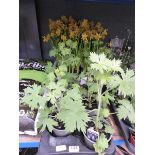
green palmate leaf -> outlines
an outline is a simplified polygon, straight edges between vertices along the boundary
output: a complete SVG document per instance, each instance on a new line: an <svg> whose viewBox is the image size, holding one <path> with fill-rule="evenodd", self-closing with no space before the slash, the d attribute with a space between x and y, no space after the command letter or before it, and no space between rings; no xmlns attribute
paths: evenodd
<svg viewBox="0 0 155 155"><path fill-rule="evenodd" d="M64 99L67 98L77 101L81 101L81 96L79 92L79 90L76 86L77 89L75 89L75 88L68 91Z"/></svg>
<svg viewBox="0 0 155 155"><path fill-rule="evenodd" d="M128 95L134 96L135 90L135 82L134 71L132 70L127 70L126 73L123 71L121 73L121 77L118 75L114 76L111 82L112 86L112 87L116 87L118 86L119 93L120 93L125 97Z"/></svg>
<svg viewBox="0 0 155 155"><path fill-rule="evenodd" d="M52 57L53 56L54 57L59 53L59 49L55 48L51 49L49 52L49 56Z"/></svg>
<svg viewBox="0 0 155 155"><path fill-rule="evenodd" d="M109 125L106 124L104 125L105 127L104 131L107 133L112 134L114 133L114 129Z"/></svg>
<svg viewBox="0 0 155 155"><path fill-rule="evenodd" d="M82 87L78 88L80 89L80 92L81 96L85 96L84 97L88 95L88 91L84 88Z"/></svg>
<svg viewBox="0 0 155 155"><path fill-rule="evenodd" d="M69 40L66 41L66 45L71 48L74 49L78 48L77 47L77 41L74 41L73 43L73 41L69 39Z"/></svg>
<svg viewBox="0 0 155 155"><path fill-rule="evenodd" d="M60 80L56 83L57 82L53 82L51 81L47 87L50 91L49 91L47 95L51 102L54 103L57 101L55 100L62 96L64 91L66 91L66 89L67 85L68 85L66 80L64 79L62 79Z"/></svg>
<svg viewBox="0 0 155 155"><path fill-rule="evenodd" d="M46 66L45 67L45 72L47 73L54 72L53 64L49 61L48 61Z"/></svg>
<svg viewBox="0 0 155 155"><path fill-rule="evenodd" d="M55 81L56 76L55 75L53 72L50 72L47 77L48 77L49 81Z"/></svg>
<svg viewBox="0 0 155 155"><path fill-rule="evenodd" d="M33 111L33 109L37 109L41 106L42 107L44 107L46 102L48 101L48 98L47 97L43 97L40 93L42 88L40 87L42 86L38 86L35 84L31 86L26 88L24 91L24 95L25 93L24 97L20 100L20 104L21 103L28 105Z"/></svg>
<svg viewBox="0 0 155 155"><path fill-rule="evenodd" d="M55 73L57 77L61 77L65 76L65 75L67 71L67 66L66 65L63 65L59 66L56 70L55 68Z"/></svg>
<svg viewBox="0 0 155 155"><path fill-rule="evenodd" d="M57 118L63 122L65 123L65 129L68 131L72 132L77 129L80 131L85 132L86 128L86 124L89 120L88 114L85 111L85 107L84 107L82 102L81 97L77 89L72 89L67 92L66 96L62 98L60 105L60 108L63 109L60 113L57 114Z"/></svg>
<svg viewBox="0 0 155 155"><path fill-rule="evenodd" d="M45 118L42 123L43 127L42 125L41 131L44 131L46 128L46 126L51 133L53 129L53 127L58 125L57 122L50 118Z"/></svg>
<svg viewBox="0 0 155 155"><path fill-rule="evenodd" d="M105 135L103 134L101 134L99 138L95 144L94 143L95 152L98 152L100 154L104 152L107 147L108 149L109 143L108 145L108 141Z"/></svg>
<svg viewBox="0 0 155 155"><path fill-rule="evenodd" d="M60 49L62 55L65 56L71 54L71 49L66 47L65 48L65 43L63 42L61 42L58 44L58 48Z"/></svg>
<svg viewBox="0 0 155 155"><path fill-rule="evenodd" d="M97 85L96 84L91 82L87 82L88 88L88 92L90 93L94 93L98 91L97 89Z"/></svg>
<svg viewBox="0 0 155 155"><path fill-rule="evenodd" d="M78 75L74 73L68 73L70 72L66 73L64 77L67 81L69 83L73 83L77 81Z"/></svg>
<svg viewBox="0 0 155 155"><path fill-rule="evenodd" d="M80 89L80 86L78 84L74 83L73 85L72 83L72 88L75 89Z"/></svg>
<svg viewBox="0 0 155 155"><path fill-rule="evenodd" d="M46 95L51 103L56 103L56 99L57 101L56 96L54 96L54 93L49 91L47 95L46 93ZM60 96L60 95L59 94L59 96Z"/></svg>
<svg viewBox="0 0 155 155"><path fill-rule="evenodd" d="M65 43L63 42L59 42L58 45L59 49L62 51L65 47Z"/></svg>
<svg viewBox="0 0 155 155"><path fill-rule="evenodd" d="M77 47L77 43L78 45L77 41L76 41L72 43L71 47L72 49L76 49Z"/></svg>
<svg viewBox="0 0 155 155"><path fill-rule="evenodd" d="M91 69L98 71L102 74L105 72L111 72L120 71L118 72L122 71L121 66L120 68L121 62L120 60L114 60L116 59L111 60L107 58L106 57L104 53L103 53L99 55L98 55L95 53L90 53L90 59L92 63L91 64Z"/></svg>
<svg viewBox="0 0 155 155"><path fill-rule="evenodd" d="M120 105L121 104L117 109L117 113L119 114L117 114L119 118L120 119L124 119L128 118L131 123L134 123L135 121L135 113L134 108L130 102L128 100L124 99L123 100L119 100Z"/></svg>
<svg viewBox="0 0 155 155"><path fill-rule="evenodd" d="M58 85L57 87L57 83L56 83L52 81L50 82L49 83L47 87L48 89L53 90L57 89Z"/></svg>
<svg viewBox="0 0 155 155"><path fill-rule="evenodd" d="M121 66L120 68L122 62L119 60L115 60L115 57L111 62L111 70L113 71L117 71L121 72L122 70Z"/></svg>
<svg viewBox="0 0 155 155"><path fill-rule="evenodd" d="M66 65L62 65L58 67L61 73L62 72L67 72L67 66Z"/></svg>
<svg viewBox="0 0 155 155"><path fill-rule="evenodd" d="M106 118L107 117L109 117L110 113L109 109L106 108L101 111L101 115Z"/></svg>
<svg viewBox="0 0 155 155"><path fill-rule="evenodd" d="M81 61L80 57L76 56L71 54L69 58L66 58L65 64L66 63L69 67L69 65L74 66L80 65Z"/></svg>
<svg viewBox="0 0 155 155"><path fill-rule="evenodd" d="M69 47L71 47L72 43L73 43L71 39L69 39L66 41L66 45Z"/></svg>
<svg viewBox="0 0 155 155"><path fill-rule="evenodd" d="M102 100L104 104L110 104L109 100L110 101L114 101L115 99L113 95L106 91L104 94L104 96L102 96Z"/></svg>
<svg viewBox="0 0 155 155"><path fill-rule="evenodd" d="M78 131L86 132L85 131L86 127L86 123L89 119L88 118L87 112L86 114L85 110L81 110L79 109L75 111L74 109L73 111L73 107L77 104L80 104L76 101L75 101L69 106L74 106L71 108L69 107L68 109L64 110L60 113L58 115L58 119L62 120L65 124L65 126L66 130L72 132L77 129L78 129ZM75 108L81 108L77 106L76 106ZM81 106L83 105L78 105Z"/></svg>
<svg viewBox="0 0 155 155"><path fill-rule="evenodd" d="M37 128L41 128L41 132L42 131L46 130L46 126L51 133L53 129L53 126L57 126L58 124L56 121L51 118L49 118L49 114L52 112L51 109L47 108L45 109L43 109L39 111L40 113L38 120L39 118L39 120L37 124Z"/></svg>
<svg viewBox="0 0 155 155"><path fill-rule="evenodd" d="M62 55L64 56L72 54L71 53L71 49L67 48L64 48L62 51Z"/></svg>

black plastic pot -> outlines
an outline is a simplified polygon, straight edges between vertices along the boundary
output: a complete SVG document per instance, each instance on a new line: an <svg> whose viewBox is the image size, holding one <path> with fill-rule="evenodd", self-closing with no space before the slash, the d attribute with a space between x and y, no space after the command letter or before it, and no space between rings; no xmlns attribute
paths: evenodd
<svg viewBox="0 0 155 155"><path fill-rule="evenodd" d="M68 135L71 134L71 133L65 130L61 130L54 128L53 128L52 132L53 132L55 136L59 137L63 137Z"/></svg>
<svg viewBox="0 0 155 155"><path fill-rule="evenodd" d="M55 137L50 135L49 132L45 131L42 134L41 138L40 147L39 147L37 155L70 155L90 155L98 155L97 153L92 150L91 150L85 146L83 136L82 134L73 134L66 137ZM107 150L105 155L114 155L115 153L115 146L112 141L111 144ZM74 152L76 153L70 152L69 151L69 146L79 146L79 152ZM66 145L66 149L67 148L65 151L57 152L56 151L56 146L60 146L61 145Z"/></svg>
<svg viewBox="0 0 155 155"><path fill-rule="evenodd" d="M97 109L90 110L86 109L86 111L90 117L95 116L97 113Z"/></svg>
<svg viewBox="0 0 155 155"><path fill-rule="evenodd" d="M92 149L93 150L94 150L94 146L92 146L96 143L95 142L88 138L86 134L84 132L84 141L88 148ZM112 138L112 135L110 135L108 139L108 141L109 143ZM109 125L109 124L105 119L104 122L105 124Z"/></svg>
<svg viewBox="0 0 155 155"><path fill-rule="evenodd" d="M94 150L94 146L92 146L96 143L95 142L89 139L86 135L85 133L84 136L84 140L88 148L92 149L93 150ZM112 135L111 135L108 140L110 143L111 138L112 140Z"/></svg>
<svg viewBox="0 0 155 155"><path fill-rule="evenodd" d="M135 152L135 146L129 142L130 131L131 127L127 125L121 120L118 120L120 119L116 116L118 115L113 115L115 121L119 127L125 142L127 146L129 151L134 154ZM116 112L116 108L114 104L110 104L110 108L112 112Z"/></svg>

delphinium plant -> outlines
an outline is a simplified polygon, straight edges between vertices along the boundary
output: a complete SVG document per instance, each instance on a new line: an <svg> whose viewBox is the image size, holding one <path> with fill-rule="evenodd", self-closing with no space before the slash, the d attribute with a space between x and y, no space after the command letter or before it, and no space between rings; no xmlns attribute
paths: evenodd
<svg viewBox="0 0 155 155"><path fill-rule="evenodd" d="M24 97L21 99L20 103L28 105L32 109L37 109L39 112L37 124L37 127L42 131L48 128L49 131L52 132L53 128L59 126L57 125L63 124L63 126L67 131L72 132L77 129L80 131L85 132L86 127L86 123L89 119L88 115L85 111L85 108L82 103L82 99L78 88L78 85L76 84L69 85L69 83L65 77L67 73L67 68L64 64L58 67L54 66L50 66L53 64L49 63L46 67L46 73L47 75L45 79L47 79L41 84L43 85L34 85L26 88ZM50 107L49 105L50 102Z"/></svg>
<svg viewBox="0 0 155 155"><path fill-rule="evenodd" d="M91 74L94 80L94 82L97 86L97 97L98 105L97 114L94 120L94 124L95 124L94 130L99 132L99 137L94 145L96 152L101 153L108 147L108 140L104 133L100 133L100 130L103 125L103 119L109 117L110 113L107 106L111 101L113 104L116 102L118 108L116 114L118 115L120 119L123 118L129 118L130 121L134 123L134 108L131 99L133 99L134 95L134 71L132 70L128 70L128 68L125 72L124 70L121 66L121 62L120 60L112 59L108 59L104 53L101 54L91 53L90 56L92 74Z"/></svg>
<svg viewBox="0 0 155 155"><path fill-rule="evenodd" d="M128 126L130 138L129 137L130 144L131 142L134 146L135 144L135 108L135 75L133 70L126 70L126 72L122 71L120 75L116 75L115 79L114 77L112 84L113 82L114 87L118 89L118 91L115 91L115 101L116 113L119 119L121 120Z"/></svg>
<svg viewBox="0 0 155 155"><path fill-rule="evenodd" d="M100 154L104 152L107 147L108 149L109 143L108 139L105 134L105 133L109 131L110 131L111 134L112 132L111 126L108 126L108 130L107 127L104 131L104 126L105 124L103 120L109 116L110 114L110 113L107 107L107 104L109 104L109 100L114 100L113 94L110 94L111 88L112 90L110 83L112 78L114 74L117 74L122 71L122 70L121 66L120 68L121 62L120 60L114 60L116 59L111 60L106 57L104 53L97 55L99 54L94 53L90 53L90 59L91 63L90 65L92 73L91 76L92 76L97 87L97 103L98 101L97 115L93 117L94 126L94 130L99 133L99 136L94 145L95 151L99 153ZM103 86L106 86L106 90L103 91Z"/></svg>
<svg viewBox="0 0 155 155"><path fill-rule="evenodd" d="M120 75L115 75L115 76L112 81L113 86L116 88L118 88L118 90L116 98L117 110L117 114L120 120L123 119L128 119L130 122L132 127L134 128L135 120L135 74L133 70L128 70L127 68L126 72L124 71L122 71Z"/></svg>

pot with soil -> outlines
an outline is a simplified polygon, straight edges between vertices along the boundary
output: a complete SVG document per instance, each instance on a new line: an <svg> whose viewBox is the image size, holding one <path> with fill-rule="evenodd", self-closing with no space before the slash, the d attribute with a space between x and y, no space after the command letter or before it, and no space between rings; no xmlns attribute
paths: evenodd
<svg viewBox="0 0 155 155"><path fill-rule="evenodd" d="M64 123L62 122L58 122L58 126L56 126L54 127L52 132L53 132L55 136L62 137L67 136L72 133L67 131L66 132L64 125Z"/></svg>
<svg viewBox="0 0 155 155"><path fill-rule="evenodd" d="M97 107L98 107L96 102L90 103L89 104L86 100L84 103L84 104L86 111L90 117L93 116L97 115Z"/></svg>
<svg viewBox="0 0 155 155"><path fill-rule="evenodd" d="M86 135L84 132L84 139L86 146L90 149L94 150L94 145L97 141L97 138L98 140L100 134L103 133L104 133L109 144L110 142L110 141L112 138L112 134L108 133L105 131L105 126L103 125L107 124L105 125L110 126L110 125L105 119L104 122L101 123L103 124L102 128L97 131L96 132L95 125L93 122L88 122L88 125Z"/></svg>
<svg viewBox="0 0 155 155"><path fill-rule="evenodd" d="M50 115L51 119L52 119L58 123L58 125L53 127L52 133L56 136L59 137L69 136L68 135L72 133L70 132L65 130L65 125L62 121L58 120L55 116L56 116L56 113L52 113L51 117Z"/></svg>

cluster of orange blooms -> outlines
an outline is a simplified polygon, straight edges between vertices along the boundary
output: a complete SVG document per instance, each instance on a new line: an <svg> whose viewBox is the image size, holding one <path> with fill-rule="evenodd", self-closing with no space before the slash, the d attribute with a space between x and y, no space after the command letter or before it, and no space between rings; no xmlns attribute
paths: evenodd
<svg viewBox="0 0 155 155"><path fill-rule="evenodd" d="M107 35L107 29L106 29L102 26L100 22L95 23L92 21L87 20L89 19L78 20L77 22L74 18L70 17L63 16L58 20L52 21L54 20L49 19L49 33L45 36L43 36L43 40L44 42L48 42L51 39L59 39L59 41L65 41L69 39L77 40L81 39L82 41L87 43L88 42L92 40L99 40L104 39Z"/></svg>

